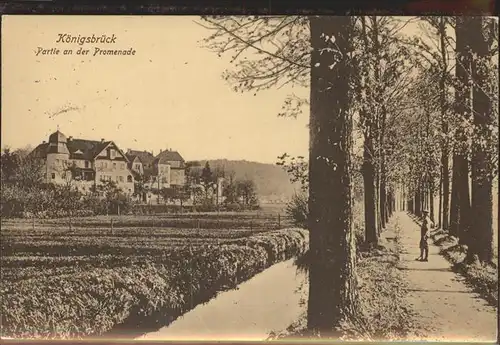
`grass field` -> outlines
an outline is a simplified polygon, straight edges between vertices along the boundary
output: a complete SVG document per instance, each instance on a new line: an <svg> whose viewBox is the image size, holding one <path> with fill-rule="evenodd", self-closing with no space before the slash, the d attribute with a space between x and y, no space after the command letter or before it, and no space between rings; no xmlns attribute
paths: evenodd
<svg viewBox="0 0 500 345"><path fill-rule="evenodd" d="M192 220L189 216L175 217L127 216L116 218L112 230L108 224L110 217L94 217L75 219L70 231L65 219L37 221L33 231L33 222L24 220L2 221L1 244L2 254L1 261L2 287L0 292L2 312L2 335L11 337L64 338L93 336L112 331L124 325L128 328L153 329L172 320L198 304L209 300L220 291L232 288L273 264L304 252L308 245L307 231L297 229L272 230L266 218L248 214L219 216L199 215L196 228L188 226ZM216 228L217 222L225 225Z"/></svg>

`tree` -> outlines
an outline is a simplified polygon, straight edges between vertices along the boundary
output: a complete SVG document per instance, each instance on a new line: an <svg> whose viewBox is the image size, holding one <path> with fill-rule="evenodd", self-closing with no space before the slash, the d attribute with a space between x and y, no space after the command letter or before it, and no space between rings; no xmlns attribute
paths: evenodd
<svg viewBox="0 0 500 345"><path fill-rule="evenodd" d="M165 201L171 201L175 202L176 198L176 194L174 189L172 188L167 188L165 187L160 190L160 193L162 197Z"/></svg>
<svg viewBox="0 0 500 345"><path fill-rule="evenodd" d="M235 173L232 171L228 174L228 178L224 180L223 188L223 192L224 202L227 205L236 204L238 201L238 194L235 177Z"/></svg>
<svg viewBox="0 0 500 345"><path fill-rule="evenodd" d="M393 170L398 169L399 162L392 158L394 151L395 142L387 134L394 131L395 119L401 111L400 107L404 90L414 82L411 73L414 69L408 49L405 45L401 43L400 32L410 19L401 21L390 17L365 16L359 18L355 42L357 54L355 68L357 77L354 78L355 92L358 101L354 105L359 114L356 129L360 134L363 144L361 171L363 177L365 224L365 241L371 244L376 244L380 232L385 226L392 212L394 182L397 178Z"/></svg>
<svg viewBox="0 0 500 345"><path fill-rule="evenodd" d="M138 198L141 202L146 202L147 200L147 189L145 185L145 184L148 179L149 178L144 175L142 175L137 173L133 170L132 169L132 173L134 176L134 191L133 195Z"/></svg>
<svg viewBox="0 0 500 345"><path fill-rule="evenodd" d="M246 208L254 207L258 205L258 201L257 197L255 184L253 180L248 179L240 180L235 182L237 197L242 199L243 205Z"/></svg>
<svg viewBox="0 0 500 345"><path fill-rule="evenodd" d="M420 17L422 31L427 34L427 39L432 44L426 43L422 37L414 37L402 40L412 51L416 58L413 60L426 75L429 84L420 89L428 94L423 105L433 112L436 106L440 119L439 125L440 151L441 156L440 161L441 181L440 205L442 216L442 226L446 231L449 227L450 185L450 169L449 165L450 153L450 113L451 103L449 95L450 82L449 53L450 45L448 41L447 28L453 22L451 18L442 16L438 17ZM433 192L435 183L428 173L426 177L422 175L412 188L414 196L412 203L415 214L419 216L422 208L430 204L430 196ZM421 133L423 138L421 150L425 150L428 135ZM415 165L414 169L425 168L421 161ZM429 94L429 90L436 88L434 93Z"/></svg>
<svg viewBox="0 0 500 345"><path fill-rule="evenodd" d="M210 191L215 191L213 190L217 187L216 182L216 178L210 167L209 162L207 161L201 173L200 180L200 182L203 187L205 194L205 199L208 200Z"/></svg>
<svg viewBox="0 0 500 345"><path fill-rule="evenodd" d="M19 157L15 154L8 148L5 148L1 155L1 179L2 183L13 183L15 179L17 170L19 165Z"/></svg>
<svg viewBox="0 0 500 345"><path fill-rule="evenodd" d="M442 208L443 214L443 221L442 225L443 229L447 230L449 226L449 204L450 188L449 151L449 145L448 136L449 128L447 118L447 92L448 66L448 59L446 51L446 46L445 37L447 37L446 30L446 18L442 17L439 17L438 28L439 42L441 57L440 63L441 67L441 76L439 80L440 90L439 94L440 96L440 105L441 113L443 138L442 147L442 155L441 162L443 174L443 204Z"/></svg>
<svg viewBox="0 0 500 345"><path fill-rule="evenodd" d="M19 158L19 164L16 170L16 180L19 184L29 188L33 187L38 186L42 184L44 175L42 163L37 159L27 154L26 156Z"/></svg>
<svg viewBox="0 0 500 345"><path fill-rule="evenodd" d="M376 175L375 167L376 162L374 142L375 122L372 116L373 113L369 107L372 96L371 89L370 74L371 74L369 62L364 64L360 68L360 77L357 92L362 104L360 111L360 124L363 136L364 143L363 148L363 161L361 169L363 178L364 192L364 201L365 241L370 244L377 244L378 240L377 204L376 185L375 187ZM366 25L366 17L361 17L361 37L365 46L369 46L369 40Z"/></svg>
<svg viewBox="0 0 500 345"><path fill-rule="evenodd" d="M282 166L283 169L287 172L292 183L299 183L301 188L302 192L307 192L309 186L309 182L308 173L309 165L307 161L302 156L294 157L290 157L286 152L282 155L277 157L278 159L276 165Z"/></svg>
<svg viewBox="0 0 500 345"><path fill-rule="evenodd" d="M176 199L179 200L181 208L181 213L184 202L188 201L190 197L190 189L188 185L182 185L180 186L175 186L173 187L175 191Z"/></svg>
<svg viewBox="0 0 500 345"><path fill-rule="evenodd" d="M357 305L356 279L355 272L356 258L355 239L352 229L350 165L350 153L352 122L349 105L351 100L350 84L352 67L349 60L350 46L354 29L353 17L316 17L310 17L311 43L312 50L311 57L310 135L309 180L309 221L311 262L309 272L308 329L324 333L333 333L342 322L355 314ZM322 54L325 50L330 54Z"/></svg>
<svg viewBox="0 0 500 345"><path fill-rule="evenodd" d="M99 184L95 188L98 193L104 197L104 201L106 206L106 214L115 213L120 214L120 212L125 211L126 207L129 205L129 201L127 197L117 185L114 181L109 180L107 181L103 181Z"/></svg>
<svg viewBox="0 0 500 345"><path fill-rule="evenodd" d="M487 21L482 17L472 17L469 28L471 36L470 45L473 56L472 67L473 93L472 99L473 111L474 137L472 143L472 195L471 210L475 217L474 231L468 237L468 261L470 261L476 254L481 262L492 262L493 257L492 198L492 184L495 173L494 158L494 153L497 149L498 142L491 139L495 139L494 131L498 131L498 122L495 123L495 114L494 105L497 109L499 104L494 104L489 92L493 88L489 81L489 63L492 57L490 47L493 42L492 33L488 34L487 29ZM495 34L498 35L498 28Z"/></svg>
<svg viewBox="0 0 500 345"><path fill-rule="evenodd" d="M455 27L456 44L455 55L456 63L455 100L456 126L454 138L452 194L452 206L450 218L451 228L451 232L460 238L460 243L467 243L467 237L469 225L470 209L469 174L469 162L470 146L468 137L473 127L471 121L471 75L471 54L469 45L470 40L468 26L470 19L467 17L457 17Z"/></svg>
<svg viewBox="0 0 500 345"><path fill-rule="evenodd" d="M25 187L30 188L39 185L43 182L43 166L40 161L25 151L28 149L19 149L13 152L12 152L7 147L2 154L1 158L2 176L2 183L15 183Z"/></svg>
<svg viewBox="0 0 500 345"><path fill-rule="evenodd" d="M162 196L165 200L169 200L173 202L179 201L180 203L181 208L183 204L183 203L189 199L189 188L187 185L177 186L179 185L174 185L169 188L164 188L160 191Z"/></svg>

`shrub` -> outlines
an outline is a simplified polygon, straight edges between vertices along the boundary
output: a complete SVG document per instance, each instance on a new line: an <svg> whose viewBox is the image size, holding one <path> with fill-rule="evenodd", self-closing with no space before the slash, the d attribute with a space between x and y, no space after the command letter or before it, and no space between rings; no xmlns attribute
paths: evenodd
<svg viewBox="0 0 500 345"><path fill-rule="evenodd" d="M291 201L287 204L286 209L286 213L292 220L293 225L303 228L307 228L308 224L307 225L308 211L308 196L304 193L300 193L294 195Z"/></svg>

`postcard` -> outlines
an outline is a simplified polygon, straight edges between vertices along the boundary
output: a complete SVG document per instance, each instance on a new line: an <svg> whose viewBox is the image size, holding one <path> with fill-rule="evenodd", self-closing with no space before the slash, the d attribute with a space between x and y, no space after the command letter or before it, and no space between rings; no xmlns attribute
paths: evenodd
<svg viewBox="0 0 500 345"><path fill-rule="evenodd" d="M263 341L267 340L494 341L498 335L498 18L482 16L335 16L273 15L264 16L134 15L3 15L1 23L1 124L1 336L5 339Z"/></svg>

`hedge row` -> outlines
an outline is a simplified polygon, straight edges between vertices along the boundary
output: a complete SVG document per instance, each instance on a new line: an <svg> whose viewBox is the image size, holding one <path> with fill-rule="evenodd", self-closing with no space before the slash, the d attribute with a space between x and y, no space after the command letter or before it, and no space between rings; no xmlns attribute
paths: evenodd
<svg viewBox="0 0 500 345"><path fill-rule="evenodd" d="M206 246L194 248L182 248L166 255L163 263L157 256L153 262L143 262L115 268L97 268L90 270L78 270L68 275L51 276L15 282L4 282L1 290L2 336L20 338L79 338L102 334L121 325L137 326L141 324L158 323L159 320L173 320L198 304L208 301L221 291L233 288L273 264L303 253L308 249L308 237L306 231L298 229L285 229L252 236L234 243L217 246Z"/></svg>

